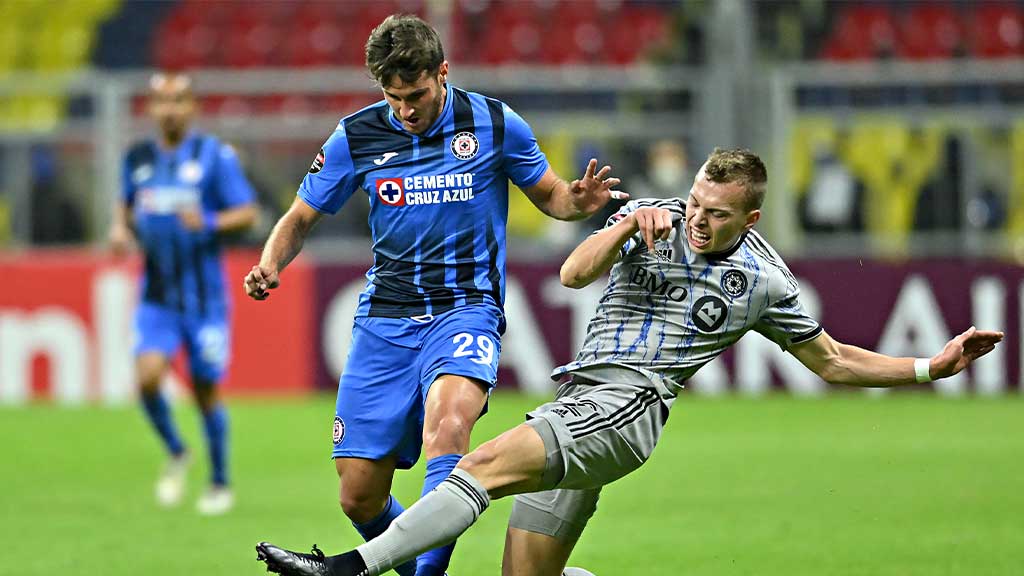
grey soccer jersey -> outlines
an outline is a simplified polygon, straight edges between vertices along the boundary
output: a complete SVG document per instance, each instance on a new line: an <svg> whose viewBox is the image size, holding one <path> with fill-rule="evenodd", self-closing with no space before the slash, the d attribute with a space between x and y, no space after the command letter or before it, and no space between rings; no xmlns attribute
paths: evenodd
<svg viewBox="0 0 1024 576"><path fill-rule="evenodd" d="M672 210L675 225L668 240L656 242L656 253L651 254L639 233L623 244L619 261L611 269L609 282L588 328L585 341L575 360L554 370L552 378L557 379L568 373L579 372L599 381L605 369L627 368L658 380L668 378L667 386L671 391L752 329L785 348L814 338L823 330L817 322L806 314L799 300L799 285L780 257L755 230L748 231L731 250L721 254L705 256L692 251L685 237L685 203L680 199L638 199L630 202L607 220L606 229L640 207L651 206Z"/></svg>

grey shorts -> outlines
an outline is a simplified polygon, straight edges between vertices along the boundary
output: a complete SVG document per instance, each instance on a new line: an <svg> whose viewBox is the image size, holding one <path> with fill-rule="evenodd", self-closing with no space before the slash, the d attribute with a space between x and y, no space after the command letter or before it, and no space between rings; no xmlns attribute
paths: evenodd
<svg viewBox="0 0 1024 576"><path fill-rule="evenodd" d="M544 442L547 458L543 484L545 491L520 495L515 498L509 526L567 540L576 540L595 510L601 487L635 471L650 457L660 437L669 413L669 404L662 400L656 390L631 384L595 383L576 377L560 388L555 400L529 413L527 423L539 433Z"/></svg>

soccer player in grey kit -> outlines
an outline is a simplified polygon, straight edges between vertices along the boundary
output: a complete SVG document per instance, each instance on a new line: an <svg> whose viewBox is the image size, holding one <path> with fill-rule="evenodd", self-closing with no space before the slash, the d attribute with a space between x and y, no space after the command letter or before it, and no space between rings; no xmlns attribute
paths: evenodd
<svg viewBox="0 0 1024 576"><path fill-rule="evenodd" d="M586 286L610 270L609 281L576 360L553 371L553 378L570 377L557 391L556 399L529 413L527 421L465 455L449 478L394 520L387 532L347 553L326 558L315 546L312 554L293 553L268 543L258 544L258 554L270 570L287 575L376 576L421 552L451 541L468 529L495 498L517 494L509 523L502 568L503 576L556 576L563 573L568 556L594 511L601 487L637 470L651 456L679 390L690 376L752 329L768 337L829 383L881 387L921 383L954 375L996 346L1004 334L972 328L954 337L932 358L894 358L833 340L799 303L799 285L780 257L753 228L760 217L767 179L766 168L758 156L746 150L715 150L698 173L687 199L633 200L610 218L606 226L580 244L561 267L561 282L572 289Z"/></svg>

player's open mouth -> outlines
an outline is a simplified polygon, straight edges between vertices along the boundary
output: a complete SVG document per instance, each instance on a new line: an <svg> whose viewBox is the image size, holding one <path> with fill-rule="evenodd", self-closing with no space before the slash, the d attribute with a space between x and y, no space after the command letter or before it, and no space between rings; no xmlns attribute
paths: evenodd
<svg viewBox="0 0 1024 576"><path fill-rule="evenodd" d="M710 243L711 237L710 235L691 228L689 228L689 239L691 244L696 248L706 248Z"/></svg>

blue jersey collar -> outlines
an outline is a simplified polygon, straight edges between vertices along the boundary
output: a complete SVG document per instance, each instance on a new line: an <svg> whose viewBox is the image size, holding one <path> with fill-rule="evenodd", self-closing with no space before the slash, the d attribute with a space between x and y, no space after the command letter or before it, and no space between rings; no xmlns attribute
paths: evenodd
<svg viewBox="0 0 1024 576"><path fill-rule="evenodd" d="M193 129L189 129L185 136L178 145L172 148L168 148L163 145L163 141L160 135L153 138L154 145L159 154L175 156L188 145L201 136L199 132Z"/></svg>
<svg viewBox="0 0 1024 576"><path fill-rule="evenodd" d="M388 105L388 119L392 126L397 129L410 135L423 138L433 136L443 130L443 127L453 115L453 107L452 84L446 81L446 93L445 102L442 110L438 117L426 132L418 135L407 132L399 119L394 114L393 108Z"/></svg>

